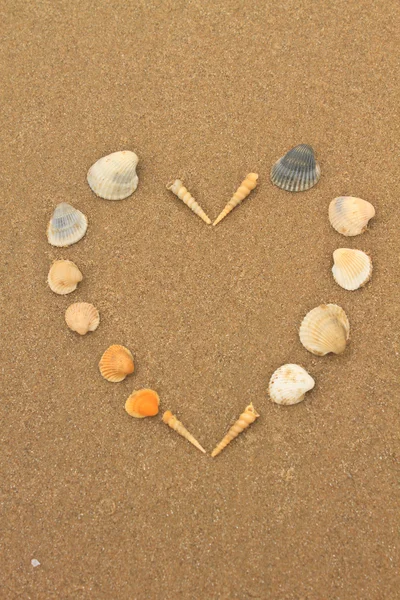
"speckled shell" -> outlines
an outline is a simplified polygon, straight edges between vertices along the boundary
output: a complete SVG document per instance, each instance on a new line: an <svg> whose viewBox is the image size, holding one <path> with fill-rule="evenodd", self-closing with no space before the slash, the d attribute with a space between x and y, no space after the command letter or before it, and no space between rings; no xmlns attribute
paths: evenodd
<svg viewBox="0 0 400 600"><path fill-rule="evenodd" d="M158 394L154 390L148 389L143 389L132 392L125 404L125 409L128 414L136 418L143 418L157 415L159 411L159 402L160 402Z"/></svg>
<svg viewBox="0 0 400 600"><path fill-rule="evenodd" d="M91 304L83 302L71 304L67 309L65 315L65 320L69 328L81 335L85 335L87 332L96 330L100 322L98 310Z"/></svg>
<svg viewBox="0 0 400 600"><path fill-rule="evenodd" d="M367 228L369 220L375 216L375 207L370 203L360 198L347 196L338 197L331 201L329 208L329 220L333 228L338 232L345 236L355 236L364 232Z"/></svg>
<svg viewBox="0 0 400 600"><path fill-rule="evenodd" d="M58 247L67 247L77 242L85 235L88 225L86 216L84 214L67 203L64 202L57 205L48 225L47 232L48 242L52 245Z"/></svg>
<svg viewBox="0 0 400 600"><path fill-rule="evenodd" d="M79 282L83 280L83 276L76 264L68 260L55 260L53 263L49 271L47 282L51 290L57 294L61 295L65 295L70 293L76 289Z"/></svg>
<svg viewBox="0 0 400 600"><path fill-rule="evenodd" d="M363 251L355 249L339 248L333 252L334 265L332 269L333 276L336 282L343 288L347 290L355 290L365 285L370 280L372 273L372 262L370 257Z"/></svg>
<svg viewBox="0 0 400 600"><path fill-rule="evenodd" d="M207 224L211 224L211 221L204 211L184 185L182 181L177 179L168 183L166 187L168 190L172 192L181 200L198 216Z"/></svg>
<svg viewBox="0 0 400 600"><path fill-rule="evenodd" d="M272 401L281 405L293 405L301 402L304 398L306 393L314 387L315 383L314 379L310 376L304 368L296 364L285 364L276 370L271 377L269 384L269 395Z"/></svg>
<svg viewBox="0 0 400 600"><path fill-rule="evenodd" d="M136 172L136 168L139 159L135 153L127 150L112 153L97 160L90 168L87 175L87 180L90 187L95 194L103 199L114 200L120 200L128 197L135 191L138 185L138 178Z"/></svg>
<svg viewBox="0 0 400 600"><path fill-rule="evenodd" d="M257 181L259 176L255 173L249 173L239 187L233 196L226 205L225 207L214 222L213 226L217 225L220 221L224 219L232 210L244 200L257 185Z"/></svg>
<svg viewBox="0 0 400 600"><path fill-rule="evenodd" d="M271 171L271 179L274 184L284 190L294 192L305 191L311 188L319 181L320 175L320 167L315 158L314 151L311 146L305 144L301 144L292 149L275 163Z"/></svg>
<svg viewBox="0 0 400 600"><path fill-rule="evenodd" d="M111 345L103 354L99 363L100 374L107 380L111 382L120 382L126 378L126 376L134 372L134 363L132 354L126 347L119 345Z"/></svg>
<svg viewBox="0 0 400 600"><path fill-rule="evenodd" d="M322 356L332 352L336 354L342 353L345 349L349 337L350 327L348 319L344 311L339 305L332 304L318 306L312 310L306 315L301 324L299 334L301 342L305 348L315 355Z"/></svg>

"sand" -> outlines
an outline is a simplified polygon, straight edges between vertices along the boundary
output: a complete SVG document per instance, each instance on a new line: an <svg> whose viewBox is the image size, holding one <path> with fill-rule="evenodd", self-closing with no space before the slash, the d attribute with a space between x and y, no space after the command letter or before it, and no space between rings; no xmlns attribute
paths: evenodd
<svg viewBox="0 0 400 600"><path fill-rule="evenodd" d="M1 452L1 599L89 599L102 600L203 599L342 600L398 598L399 582L399 361L400 345L399 136L400 132L398 59L400 6L396 0L271 1L111 2L16 2L2 5L1 207ZM217 458L201 454L162 423L160 417L136 422L124 412L124 403L132 389L151 386L161 395L162 410L171 409L209 452L251 400L261 417ZM308 353L298 341L298 326L307 311L323 302L339 303L351 322L351 343L343 355L319 358ZM120 149L132 149L139 155L139 187L132 197L118 203L97 199L86 184L86 171L97 158ZM302 142L314 145L323 173L317 186L304 194L288 194L269 183L270 166L291 147ZM248 172L258 171L260 184L250 197L216 228L208 227L165 189L166 182L180 176L213 220ZM352 194L371 201L378 211L366 234L344 239L330 227L326 214L331 198ZM291 407L274 406L266 395L271 372L286 362L299 362L317 382L304 403ZM374 261L373 279L363 290L346 293L331 277L332 251L343 246L369 251ZM68 201L88 215L89 227L84 239L68 249L49 246L44 232L53 208L60 201ZM119 385L102 380L97 365L102 352L112 343L125 344L135 355L136 372ZM85 276L77 291L66 297L54 295L45 283L50 264L61 257L75 261ZM74 301L92 301L102 314L99 330L82 338L65 327L64 310Z"/></svg>

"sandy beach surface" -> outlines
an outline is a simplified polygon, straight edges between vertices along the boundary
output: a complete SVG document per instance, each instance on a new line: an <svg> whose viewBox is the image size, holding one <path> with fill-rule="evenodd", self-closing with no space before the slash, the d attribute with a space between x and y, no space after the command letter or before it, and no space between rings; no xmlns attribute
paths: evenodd
<svg viewBox="0 0 400 600"><path fill-rule="evenodd" d="M400 397L399 80L400 6L397 0L287 0L283 2L223 0L109 2L20 2L3 2L1 10L1 222L1 367L0 596L2 600L233 600L390 600L399 598L399 406ZM298 327L308 310L327 302L342 305L351 323L351 343L342 355L320 358L307 352L298 340ZM86 183L87 170L99 157L126 148L139 155L139 188L130 198L115 203L97 198ZM289 194L270 184L271 164L299 142L314 146L323 175L317 186L304 194ZM331 228L327 217L329 201L340 195L356 195L373 203L377 215L364 235L346 239ZM211 218L215 219L247 173L259 172L259 187L218 227L207 226L164 187L169 180L180 177ZM273 404L267 396L268 380L276 368L289 361L304 366L317 382L303 403L289 408ZM357 292L345 292L331 278L332 252L339 247L359 248L373 256L373 281ZM51 247L46 240L46 226L55 205L65 200L86 214L90 223L85 238L67 249ZM97 364L104 350L113 342L127 346L135 356L136 372L118 385L100 377ZM85 275L76 292L57 297L45 282L53 259L73 260ZM102 318L98 331L82 337L66 328L65 308L77 301L93 302ZM133 389L154 388L162 398L159 416L137 421L124 412L124 402ZM212 449L251 400L261 417L216 459L209 457ZM161 422L162 412L170 408L209 452L204 456Z"/></svg>

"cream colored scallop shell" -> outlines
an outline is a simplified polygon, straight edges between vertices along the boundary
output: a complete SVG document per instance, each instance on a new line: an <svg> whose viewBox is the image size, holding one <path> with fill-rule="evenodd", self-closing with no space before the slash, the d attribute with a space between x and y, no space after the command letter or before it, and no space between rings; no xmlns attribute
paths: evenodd
<svg viewBox="0 0 400 600"><path fill-rule="evenodd" d="M369 220L375 216L375 207L370 203L360 198L347 196L339 197L332 200L329 206L329 219L331 224L334 229L343 235L348 236L355 236L361 234L366 230Z"/></svg>
<svg viewBox="0 0 400 600"><path fill-rule="evenodd" d="M113 153L101 158L94 163L90 168L87 175L87 180L90 187L95 194L103 199L114 200L120 200L128 197L136 190L138 183L138 177L136 173L136 168L139 159L135 153L127 150Z"/></svg>
<svg viewBox="0 0 400 600"><path fill-rule="evenodd" d="M336 282L343 288L347 290L355 290L365 285L371 277L372 273L372 262L370 257L364 252L360 250L344 248L339 248L333 252L334 265L332 269L333 276Z"/></svg>
<svg viewBox="0 0 400 600"><path fill-rule="evenodd" d="M52 265L49 272L47 281L49 286L52 291L60 295L65 295L70 293L76 289L78 284L83 278L83 276L76 264L68 260L55 260Z"/></svg>
<svg viewBox="0 0 400 600"><path fill-rule="evenodd" d="M93 331L97 329L100 319L98 310L91 304L83 302L78 303L74 303L67 308L65 315L65 319L67 324L70 329L84 336L89 331Z"/></svg>
<svg viewBox="0 0 400 600"><path fill-rule="evenodd" d="M350 327L348 319L345 312L340 306L333 304L323 304L313 309L306 315L301 324L299 334L301 342L305 348L315 355L322 356L332 352L336 354L342 353L345 349L349 337Z"/></svg>
<svg viewBox="0 0 400 600"><path fill-rule="evenodd" d="M85 235L88 225L86 216L84 214L67 203L64 202L57 205L55 209L48 225L47 232L48 242L52 245L58 247L67 247L77 242Z"/></svg>
<svg viewBox="0 0 400 600"><path fill-rule="evenodd" d="M272 401L281 405L293 405L301 402L304 398L306 393L314 387L315 383L314 379L310 376L304 368L296 364L285 364L276 370L271 377L269 384L269 395Z"/></svg>

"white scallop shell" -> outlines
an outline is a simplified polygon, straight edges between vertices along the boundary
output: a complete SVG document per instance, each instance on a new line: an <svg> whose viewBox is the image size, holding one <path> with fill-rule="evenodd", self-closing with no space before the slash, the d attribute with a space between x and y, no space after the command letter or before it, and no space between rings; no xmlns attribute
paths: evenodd
<svg viewBox="0 0 400 600"><path fill-rule="evenodd" d="M306 349L315 355L322 356L332 352L336 354L342 353L345 349L349 337L350 327L348 319L345 312L339 305L332 304L318 306L309 312L304 318L301 324L299 334L301 342Z"/></svg>
<svg viewBox="0 0 400 600"><path fill-rule="evenodd" d="M101 158L94 163L90 168L87 175L87 180L90 187L95 194L103 199L114 200L120 200L128 197L135 191L138 185L138 177L136 173L136 168L139 159L135 153L130 151L118 151Z"/></svg>
<svg viewBox="0 0 400 600"><path fill-rule="evenodd" d="M315 384L314 380L307 372L304 368L296 364L285 364L276 370L271 377L269 384L269 395L272 401L281 405L293 405L302 401L305 397L305 393L313 388Z"/></svg>
<svg viewBox="0 0 400 600"><path fill-rule="evenodd" d="M76 289L78 284L84 278L78 267L72 261L66 260L55 260L49 271L48 278L48 285L52 291L60 295L64 295L70 293Z"/></svg>
<svg viewBox="0 0 400 600"><path fill-rule="evenodd" d="M92 331L96 330L100 322L99 312L92 304L83 302L71 304L67 309L65 315L65 320L69 328L81 335L85 335L88 331Z"/></svg>
<svg viewBox="0 0 400 600"><path fill-rule="evenodd" d="M347 196L338 197L331 201L329 208L329 219L331 224L334 229L343 235L348 236L355 236L361 234L366 230L369 220L375 216L375 209L371 203L360 198Z"/></svg>
<svg viewBox="0 0 400 600"><path fill-rule="evenodd" d="M48 225L47 232L48 242L52 245L58 247L67 247L79 241L86 233L88 223L86 217L83 213L76 209L68 203L63 202L57 205Z"/></svg>
<svg viewBox="0 0 400 600"><path fill-rule="evenodd" d="M355 290L361 287L367 283L371 277L372 273L372 262L370 257L364 252L360 250L344 248L339 248L333 252L334 265L332 269L333 276L336 282L343 288L347 290Z"/></svg>

